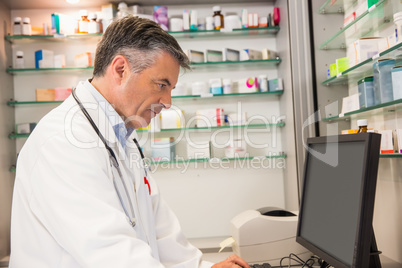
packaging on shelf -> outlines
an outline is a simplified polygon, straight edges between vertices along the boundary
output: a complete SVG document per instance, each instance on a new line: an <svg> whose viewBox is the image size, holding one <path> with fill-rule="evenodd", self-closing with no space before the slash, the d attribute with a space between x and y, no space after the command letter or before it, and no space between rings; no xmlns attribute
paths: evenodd
<svg viewBox="0 0 402 268"><path fill-rule="evenodd" d="M16 17L14 18L13 29L13 35L22 35L22 18L20 17Z"/></svg>
<svg viewBox="0 0 402 268"><path fill-rule="evenodd" d="M284 90L283 83L283 79L281 78L274 78L276 79L272 79L268 80L268 90L271 91L277 91Z"/></svg>
<svg viewBox="0 0 402 268"><path fill-rule="evenodd" d="M394 100L401 99L402 97L402 66L396 66L391 69L392 84L393 96Z"/></svg>
<svg viewBox="0 0 402 268"><path fill-rule="evenodd" d="M274 51L268 49L264 49L260 52L262 52L262 58L263 60L274 59L278 57L277 53Z"/></svg>
<svg viewBox="0 0 402 268"><path fill-rule="evenodd" d="M36 126L38 124L34 123L21 123L16 125L16 133L19 134L28 134L32 132Z"/></svg>
<svg viewBox="0 0 402 268"><path fill-rule="evenodd" d="M52 34L61 35L67 35L74 34L75 32L75 22L73 17L64 14L58 13L55 13L51 14L51 32Z"/></svg>
<svg viewBox="0 0 402 268"><path fill-rule="evenodd" d="M175 145L173 136L168 138L163 138L153 139L151 144L152 154L152 159L156 161L171 161L175 159L175 153L176 155L175 149Z"/></svg>
<svg viewBox="0 0 402 268"><path fill-rule="evenodd" d="M196 144L188 142L187 145L187 155L188 159L207 159L211 158L210 147L210 142L203 144L196 143L198 144Z"/></svg>
<svg viewBox="0 0 402 268"><path fill-rule="evenodd" d="M375 105L383 103L392 101L393 99L392 78L391 71L395 64L395 59L380 59L373 64L374 82L374 92L375 102L374 100Z"/></svg>
<svg viewBox="0 0 402 268"><path fill-rule="evenodd" d="M190 49L190 50L187 51L187 55L191 63L203 63L204 61L204 52L200 51L198 51Z"/></svg>
<svg viewBox="0 0 402 268"><path fill-rule="evenodd" d="M247 123L247 112L244 112L240 114L236 113L232 113L228 114L227 118L228 122L229 125L234 126L246 125Z"/></svg>
<svg viewBox="0 0 402 268"><path fill-rule="evenodd" d="M360 108L366 108L374 105L374 81L373 83L374 77L372 76L358 80L358 84L359 100L359 104Z"/></svg>
<svg viewBox="0 0 402 268"><path fill-rule="evenodd" d="M223 60L223 55L222 51L207 49L205 53L205 61L208 62L222 62Z"/></svg>
<svg viewBox="0 0 402 268"><path fill-rule="evenodd" d="M360 109L359 98L359 94L354 94L343 98L342 101L342 108L341 112L342 114L346 113Z"/></svg>
<svg viewBox="0 0 402 268"><path fill-rule="evenodd" d="M196 113L196 123L197 127L211 127L224 126L225 121L224 110L220 108L213 108L211 109L207 109L197 110Z"/></svg>
<svg viewBox="0 0 402 268"><path fill-rule="evenodd" d="M83 52L85 53L78 54L74 56L74 63L76 67L91 67L92 65L92 57L90 52Z"/></svg>
<svg viewBox="0 0 402 268"><path fill-rule="evenodd" d="M183 13L183 30L186 31L190 30L190 11L188 10L184 10Z"/></svg>
<svg viewBox="0 0 402 268"><path fill-rule="evenodd" d="M340 58L336 59L336 62L337 74L341 73L346 70L349 69L349 58L347 57L342 57L344 58Z"/></svg>
<svg viewBox="0 0 402 268"><path fill-rule="evenodd" d="M332 77L337 76L337 66L335 62L334 64L330 64L330 70L329 68L330 72L330 76Z"/></svg>
<svg viewBox="0 0 402 268"><path fill-rule="evenodd" d="M222 79L220 78L209 79L210 89L210 93L215 94L213 95L218 95L223 94L223 90Z"/></svg>
<svg viewBox="0 0 402 268"><path fill-rule="evenodd" d="M259 90L259 86L257 77L249 77L251 78L241 79L239 80L234 82L233 85L234 89L238 89L234 91L236 91L239 93L247 93L258 92Z"/></svg>
<svg viewBox="0 0 402 268"><path fill-rule="evenodd" d="M110 3L110 4L103 5L101 6L102 14L101 12L102 22L102 27L104 33L106 29L109 25L110 25L117 14L117 9L116 5Z"/></svg>
<svg viewBox="0 0 402 268"><path fill-rule="evenodd" d="M65 68L66 63L64 62L66 62L65 57L65 55L61 54L59 55L55 55L54 58L54 68Z"/></svg>
<svg viewBox="0 0 402 268"><path fill-rule="evenodd" d="M153 17L155 22L156 22L160 25L163 30L168 31L169 29L168 9L168 7L166 6L154 6L153 13Z"/></svg>
<svg viewBox="0 0 402 268"><path fill-rule="evenodd" d="M175 32L183 31L183 19L181 18L171 18L170 21L169 25L170 29L170 31Z"/></svg>
<svg viewBox="0 0 402 268"><path fill-rule="evenodd" d="M345 130L341 130L341 134L354 134L358 133L359 129L349 129Z"/></svg>
<svg viewBox="0 0 402 268"><path fill-rule="evenodd" d="M210 93L210 89L206 82L202 81L192 82L192 95L201 95L208 94Z"/></svg>
<svg viewBox="0 0 402 268"><path fill-rule="evenodd" d="M223 51L223 61L239 61L240 59L240 52L241 51L232 49L226 48L224 48Z"/></svg>
<svg viewBox="0 0 402 268"><path fill-rule="evenodd" d="M230 143L225 149L225 157L232 158L245 157L247 149L247 147L246 143L244 139L232 139Z"/></svg>
<svg viewBox="0 0 402 268"><path fill-rule="evenodd" d="M170 109L168 110L164 110L160 113L161 121L161 129L172 129L183 128L185 124L184 115L183 111L181 110L174 109Z"/></svg>
<svg viewBox="0 0 402 268"><path fill-rule="evenodd" d="M175 87L174 90L171 91L171 96L183 96L187 95L187 89L183 83L178 82Z"/></svg>
<svg viewBox="0 0 402 268"><path fill-rule="evenodd" d="M55 99L55 89L36 89L36 101L54 101Z"/></svg>
<svg viewBox="0 0 402 268"><path fill-rule="evenodd" d="M261 60L263 59L263 55L262 51L255 50L251 49L244 49L240 51L240 61L253 60Z"/></svg>
<svg viewBox="0 0 402 268"><path fill-rule="evenodd" d="M35 68L53 68L54 66L54 52L49 50L45 50L44 49L36 51L35 52Z"/></svg>
<svg viewBox="0 0 402 268"><path fill-rule="evenodd" d="M396 129L397 147L398 145L397 149L398 148L397 152L400 153L402 153L402 129Z"/></svg>
<svg viewBox="0 0 402 268"><path fill-rule="evenodd" d="M381 135L381 141L380 150L381 154L387 154L394 153L393 136L393 131L391 130L379 130L379 132Z"/></svg>
<svg viewBox="0 0 402 268"><path fill-rule="evenodd" d="M353 42L351 46L348 50L349 66L351 67L374 56L379 53L379 42L385 39L384 37L364 37L366 38L361 38Z"/></svg>
<svg viewBox="0 0 402 268"><path fill-rule="evenodd" d="M72 91L72 88L58 87L54 88L55 94L54 100L57 101L62 101L68 98L70 95Z"/></svg>

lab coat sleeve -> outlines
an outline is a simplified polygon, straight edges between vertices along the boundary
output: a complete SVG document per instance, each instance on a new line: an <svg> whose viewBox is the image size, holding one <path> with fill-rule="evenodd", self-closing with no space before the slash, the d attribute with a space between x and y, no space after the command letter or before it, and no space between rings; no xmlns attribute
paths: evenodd
<svg viewBox="0 0 402 268"><path fill-rule="evenodd" d="M153 195L153 204L155 216L156 234L160 260L166 267L183 268L210 268L213 264L212 262L202 261L202 255L201 251L188 242L182 231L178 220L176 216L160 195L159 190L154 180L149 176L153 192L156 188L157 195Z"/></svg>
<svg viewBox="0 0 402 268"><path fill-rule="evenodd" d="M135 231L129 224L119 202L110 177L110 165L106 149L98 147L90 149L79 148L68 143L64 137L64 132L58 135L52 136L40 147L35 164L29 172L29 180L32 184L32 191L29 202L30 207L36 218L66 252L75 259L81 267L109 267L130 268L134 267L163 268L162 264L152 257L151 250L148 244L137 238Z"/></svg>

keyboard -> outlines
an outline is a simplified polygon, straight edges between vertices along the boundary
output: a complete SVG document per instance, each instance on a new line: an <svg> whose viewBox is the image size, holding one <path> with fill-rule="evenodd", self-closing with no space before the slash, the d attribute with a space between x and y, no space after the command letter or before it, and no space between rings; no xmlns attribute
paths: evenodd
<svg viewBox="0 0 402 268"><path fill-rule="evenodd" d="M254 264L250 265L250 268L271 268L272 266L268 263L263 263L261 264Z"/></svg>

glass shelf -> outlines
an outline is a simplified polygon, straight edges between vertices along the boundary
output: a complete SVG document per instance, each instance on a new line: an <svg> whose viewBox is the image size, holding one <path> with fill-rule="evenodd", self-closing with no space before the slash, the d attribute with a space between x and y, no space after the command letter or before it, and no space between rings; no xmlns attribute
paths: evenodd
<svg viewBox="0 0 402 268"><path fill-rule="evenodd" d="M67 68L25 68L21 69L15 68L7 68L7 73L14 74L32 74L39 73L56 72L54 71L61 72L76 72L87 71L88 70L92 71L94 67L69 67Z"/></svg>
<svg viewBox="0 0 402 268"><path fill-rule="evenodd" d="M282 90L278 90L276 91L259 92L243 93L239 93L219 94L214 94L194 95L190 95L176 96L172 96L172 99L180 99L197 98L204 99L217 98L231 96L244 96L263 95L271 95L275 96L282 95L284 91Z"/></svg>
<svg viewBox="0 0 402 268"><path fill-rule="evenodd" d="M16 172L16 166L14 165L12 165L9 170L11 172Z"/></svg>
<svg viewBox="0 0 402 268"><path fill-rule="evenodd" d="M261 60L234 61L215 62L197 63L190 63L191 68L196 70L201 69L221 68L236 67L234 68L250 67L251 64L256 67L269 66L277 66L281 61L280 57L275 59ZM13 68L8 68L6 73L15 74L32 74L37 73L56 72L54 71L61 72L66 72L73 71L73 72L90 70L92 71L94 67L71 67L67 68L25 68L21 69Z"/></svg>
<svg viewBox="0 0 402 268"><path fill-rule="evenodd" d="M351 43L360 38L368 36L372 36L374 32L380 29L388 23L392 21L393 14L392 1L383 0L379 0L379 2L374 5L369 9L367 10L353 21L344 27L334 35L326 41L320 45L319 49L323 50L330 49L346 49L346 45Z"/></svg>
<svg viewBox="0 0 402 268"><path fill-rule="evenodd" d="M274 127L284 127L286 123L282 122L278 122L280 123L264 124L259 124L239 125L228 126L208 127L187 127L183 128L165 129L161 129L160 133L161 132L180 131L207 130L225 129L232 128L255 128ZM139 132L149 132L149 130L147 129L140 129L136 131Z"/></svg>
<svg viewBox="0 0 402 268"><path fill-rule="evenodd" d="M344 13L346 9L347 10L353 6L357 4L358 1L356 0L326 0L324 4L319 8L318 13L321 14L327 14L340 13Z"/></svg>
<svg viewBox="0 0 402 268"><path fill-rule="evenodd" d="M276 59L261 60L257 60L235 61L230 61L214 62L192 63L190 65L192 69L199 70L215 68L229 68L227 67L243 68L241 67L249 68L250 66L258 68L266 66L275 66L281 63L281 59L279 58L274 58Z"/></svg>
<svg viewBox="0 0 402 268"><path fill-rule="evenodd" d="M33 105L50 104L59 104L63 102L64 101L10 101L6 103L8 104L7 105L11 106L28 105Z"/></svg>
<svg viewBox="0 0 402 268"><path fill-rule="evenodd" d="M167 32L176 38L182 38L217 37L243 36L244 35L275 35L279 32L280 28L278 25L273 27L246 28L238 29L233 29L233 31L208 30L190 31L169 31ZM29 36L23 35L9 35L4 38L12 44L19 44L39 42L55 42L78 41L97 41L101 38L103 34L101 33L99 34L85 34L63 35L33 35Z"/></svg>
<svg viewBox="0 0 402 268"><path fill-rule="evenodd" d="M11 133L10 135L9 133L9 138L11 139L24 138L28 138L30 134L21 134Z"/></svg>
<svg viewBox="0 0 402 268"><path fill-rule="evenodd" d="M284 159L287 157L286 154L277 154L279 155L262 156L252 157L254 156L247 157L227 158L210 158L190 159L182 160L162 161L152 161L148 164L152 165L169 164L186 163L207 162L217 163L225 161L237 161L259 159Z"/></svg>
<svg viewBox="0 0 402 268"><path fill-rule="evenodd" d="M394 153L392 154L380 154L380 158L402 158L402 153Z"/></svg>
<svg viewBox="0 0 402 268"><path fill-rule="evenodd" d="M373 70L372 66L377 59L384 58L395 58L402 54L402 43L400 43L382 52L378 55L364 61L348 69L341 73L322 82L321 84L327 86L343 84L347 84L348 82L352 82L352 83L356 82L362 78L373 75Z"/></svg>
<svg viewBox="0 0 402 268"><path fill-rule="evenodd" d="M373 106L367 108L361 109L346 113L343 115L339 115L325 118L321 121L325 121L329 122L334 121L339 121L355 119L371 117L371 116L380 115L397 111L402 110L402 99L398 99L393 101Z"/></svg>
<svg viewBox="0 0 402 268"><path fill-rule="evenodd" d="M216 95L212 94L198 95L173 96L172 95L172 99L186 99L193 98L206 99L232 96L246 96L265 95L278 96L283 94L284 90L280 90L276 91L260 92L244 93L240 93L220 94ZM16 106L33 105L54 104L59 104L63 102L64 101L16 101L12 100L6 103L10 106Z"/></svg>

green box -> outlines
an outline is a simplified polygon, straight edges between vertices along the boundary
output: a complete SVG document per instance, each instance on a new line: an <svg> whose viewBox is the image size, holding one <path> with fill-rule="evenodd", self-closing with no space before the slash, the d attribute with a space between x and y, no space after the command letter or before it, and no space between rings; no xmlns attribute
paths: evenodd
<svg viewBox="0 0 402 268"><path fill-rule="evenodd" d="M330 76L332 77L337 75L337 67L336 63L332 64L330 66Z"/></svg>
<svg viewBox="0 0 402 268"><path fill-rule="evenodd" d="M342 58L336 59L336 62L337 74L340 73L341 73L346 70L349 69L349 58L347 57Z"/></svg>

